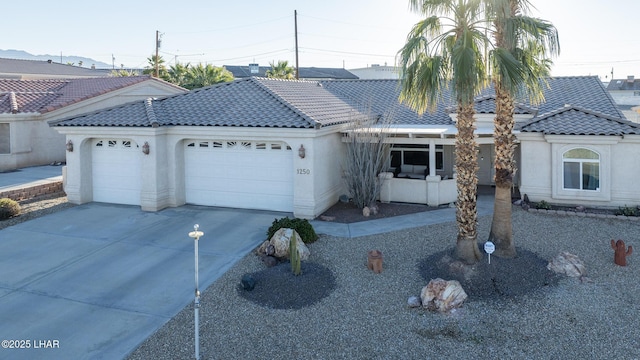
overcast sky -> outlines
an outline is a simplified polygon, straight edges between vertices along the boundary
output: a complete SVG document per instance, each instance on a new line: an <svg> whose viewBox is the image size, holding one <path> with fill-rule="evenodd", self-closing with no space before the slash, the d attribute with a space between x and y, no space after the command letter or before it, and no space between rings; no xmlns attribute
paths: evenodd
<svg viewBox="0 0 640 360"><path fill-rule="evenodd" d="M24 50L32 54L75 55L87 57L120 67L145 67L149 56L154 53L156 29L162 34L160 53L168 64L201 62L216 65L244 65L254 62L267 66L270 61L286 60L295 64L294 10L298 11L299 66L362 68L374 64L393 64L397 52L403 45L410 28L420 18L408 10L408 1L400 0L314 0L226 1L196 0L180 2L136 1L112 0L97 6L77 1L53 2L10 1L2 5L3 18L0 22L0 49ZM640 0L530 0L537 9L534 15L550 21L559 29L562 55L554 60L553 75L599 75L604 81L611 77L612 68L616 79L640 74L640 38L637 31L636 14L640 13Z"/></svg>

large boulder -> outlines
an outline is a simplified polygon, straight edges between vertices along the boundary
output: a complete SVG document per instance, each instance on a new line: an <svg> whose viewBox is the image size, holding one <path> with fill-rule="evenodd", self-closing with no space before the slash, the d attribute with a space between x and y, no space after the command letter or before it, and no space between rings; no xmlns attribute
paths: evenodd
<svg viewBox="0 0 640 360"><path fill-rule="evenodd" d="M556 273L565 275L571 277L576 277L581 278L586 276L586 268L584 264L576 255L566 252L562 252L551 260L547 266L548 269Z"/></svg>
<svg viewBox="0 0 640 360"><path fill-rule="evenodd" d="M306 260L310 257L310 252L309 250L302 240L300 236L294 229L286 228L281 228L274 233L270 240L266 241L259 247L257 251L259 255L265 255L269 252L274 251L271 255L280 259L289 258L289 246L291 237L294 233L297 237L297 248L300 256L300 260Z"/></svg>
<svg viewBox="0 0 640 360"><path fill-rule="evenodd" d="M459 282L455 280L451 280L447 281L440 278L436 278L431 280L428 285L422 289L420 298L422 302L422 306L432 311L447 312L453 309L460 307L467 298L468 297L466 293Z"/></svg>

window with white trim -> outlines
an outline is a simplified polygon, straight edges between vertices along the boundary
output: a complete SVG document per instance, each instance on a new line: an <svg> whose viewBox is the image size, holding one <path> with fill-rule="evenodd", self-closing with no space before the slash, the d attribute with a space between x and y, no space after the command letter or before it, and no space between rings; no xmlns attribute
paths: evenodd
<svg viewBox="0 0 640 360"><path fill-rule="evenodd" d="M596 191L600 191L600 156L597 152L584 148L574 148L563 153L562 157L563 169L563 189L568 190L575 190Z"/></svg>

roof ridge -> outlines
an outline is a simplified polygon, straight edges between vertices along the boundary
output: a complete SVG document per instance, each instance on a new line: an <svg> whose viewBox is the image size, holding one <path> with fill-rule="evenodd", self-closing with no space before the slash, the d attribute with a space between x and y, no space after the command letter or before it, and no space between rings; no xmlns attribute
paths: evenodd
<svg viewBox="0 0 640 360"><path fill-rule="evenodd" d="M11 92L8 94L10 103L11 113L14 114L18 113L18 106L16 96L14 92Z"/></svg>
<svg viewBox="0 0 640 360"><path fill-rule="evenodd" d="M153 128L157 128L159 125L159 123L155 114L155 112L153 108L153 98L149 98L145 99L145 111L150 124Z"/></svg>
<svg viewBox="0 0 640 360"><path fill-rule="evenodd" d="M261 82L264 80L271 80L290 81L295 82L316 83L320 84L318 81L298 80L293 80L277 79L258 77L250 77L248 79L265 91L271 96L284 105L307 122L310 126L314 127L318 127L320 123L313 119L306 113L295 106L271 89L265 84Z"/></svg>

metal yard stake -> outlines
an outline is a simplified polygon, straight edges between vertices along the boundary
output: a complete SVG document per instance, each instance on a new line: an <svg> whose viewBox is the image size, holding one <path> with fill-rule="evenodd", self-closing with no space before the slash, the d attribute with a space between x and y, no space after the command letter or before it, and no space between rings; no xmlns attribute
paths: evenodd
<svg viewBox="0 0 640 360"><path fill-rule="evenodd" d="M188 236L194 239L195 270L195 295L194 306L195 328L195 359L198 360L200 359L199 352L199 312L200 302L199 304L200 293L198 288L199 284L198 277L198 239L205 234L201 231L198 231L200 225L196 224L194 226L194 231L190 232Z"/></svg>

